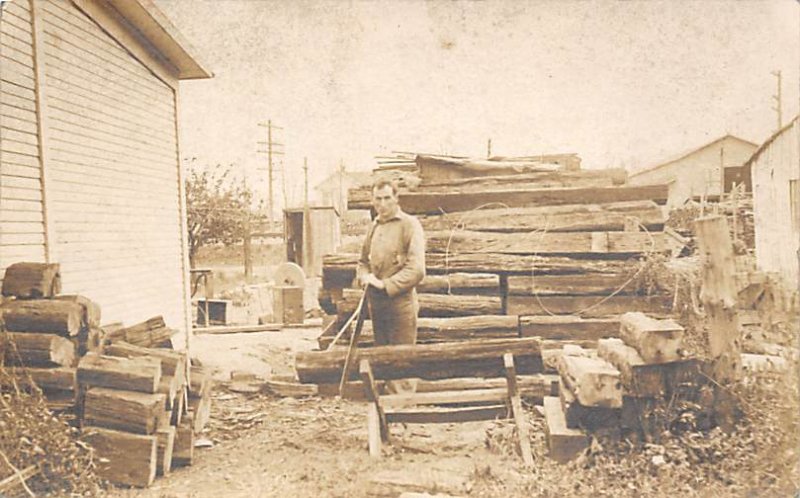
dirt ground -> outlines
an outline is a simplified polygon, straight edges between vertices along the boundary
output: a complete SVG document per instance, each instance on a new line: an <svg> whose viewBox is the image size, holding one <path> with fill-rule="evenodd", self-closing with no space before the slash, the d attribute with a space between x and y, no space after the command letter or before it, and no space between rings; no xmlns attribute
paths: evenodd
<svg viewBox="0 0 800 498"><path fill-rule="evenodd" d="M394 444L386 448L382 460L373 460L367 455L366 405L332 398L283 399L260 395L244 395L228 391L223 381L229 378L231 371L250 372L263 376L291 373L295 351L314 349L320 329L316 327L264 333L196 336L192 353L205 364L214 368L217 382L213 395L212 420L201 437L214 445L207 448L196 448L194 465L175 470L165 478L158 478L151 488L144 490L115 490L111 496L129 497L346 496L398 496L403 490L476 496L513 496L509 489L503 493L501 481L521 490L518 482L526 478L520 457L512 455L511 424L504 421L441 425L393 426ZM544 452L542 437L534 440L535 452ZM533 430L541 434L541 428L532 413Z"/></svg>

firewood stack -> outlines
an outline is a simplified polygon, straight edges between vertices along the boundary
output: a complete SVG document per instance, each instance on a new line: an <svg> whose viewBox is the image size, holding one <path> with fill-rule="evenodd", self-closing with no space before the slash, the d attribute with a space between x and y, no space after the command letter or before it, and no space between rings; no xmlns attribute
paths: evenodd
<svg viewBox="0 0 800 498"><path fill-rule="evenodd" d="M58 264L18 263L7 268L2 288L3 296L11 298L0 305L4 326L0 351L8 375L0 376L3 381L31 388L38 385L52 409L72 412L85 440L97 451L98 473L112 483L141 487L149 486L157 475L168 475L174 466L192 464L195 434L203 430L209 418L211 399L211 377L205 369L189 366L187 353L172 350L172 337L176 331L168 327L160 315L129 327L117 324L100 327L100 306L83 296L59 295L61 285Z"/></svg>
<svg viewBox="0 0 800 498"><path fill-rule="evenodd" d="M102 332L99 327L100 307L84 296L68 295L57 295L61 290L59 264L31 263L16 263L7 268L3 281L2 294L7 300L0 307L4 329L0 342L3 362L11 375L4 377L4 382L16 382L28 388L36 386L41 389L50 408L66 414L74 413L77 403L76 364L81 355L99 348L102 338Z"/></svg>

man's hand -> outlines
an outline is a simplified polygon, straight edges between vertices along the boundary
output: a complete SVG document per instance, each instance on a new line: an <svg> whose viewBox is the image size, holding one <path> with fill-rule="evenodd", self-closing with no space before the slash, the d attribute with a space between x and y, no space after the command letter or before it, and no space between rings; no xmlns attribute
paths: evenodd
<svg viewBox="0 0 800 498"><path fill-rule="evenodd" d="M361 280L362 285L370 285L378 289L384 289L385 286L382 280L378 279L375 275L371 273L366 274L362 275Z"/></svg>

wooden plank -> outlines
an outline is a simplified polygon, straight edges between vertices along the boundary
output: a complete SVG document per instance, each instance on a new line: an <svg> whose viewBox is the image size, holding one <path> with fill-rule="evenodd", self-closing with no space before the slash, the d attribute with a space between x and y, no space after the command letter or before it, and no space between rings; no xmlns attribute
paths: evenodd
<svg viewBox="0 0 800 498"><path fill-rule="evenodd" d="M176 436L173 451L173 466L183 466L192 465L194 453L194 431L190 421L186 419L176 427Z"/></svg>
<svg viewBox="0 0 800 498"><path fill-rule="evenodd" d="M159 359L161 363L162 374L166 376L177 376L179 386L185 384L185 371L187 359L185 352L176 351L160 348L150 348L132 345L123 341L117 341L105 347L104 354L117 357L126 358L151 357Z"/></svg>
<svg viewBox="0 0 800 498"><path fill-rule="evenodd" d="M571 275L554 275L508 276L508 295L537 295L541 296L556 295L608 295L615 292L622 295L630 294L636 292L636 285L632 278L634 273L633 268L628 272L601 274Z"/></svg>
<svg viewBox="0 0 800 498"><path fill-rule="evenodd" d="M491 389L475 389L452 391L437 391L405 394L397 394L385 395L380 397L381 405L386 409L398 409L416 406L437 405L467 404L472 403L492 403L503 402L508 399L508 390L504 387Z"/></svg>
<svg viewBox="0 0 800 498"><path fill-rule="evenodd" d="M520 207L573 204L592 204L631 201L650 200L663 204L668 198L668 185L655 185L653 186L604 187L538 189L524 190L486 190L465 195L460 193L432 193L408 192L399 194L400 206L408 214L437 214L444 212L472 211L481 206L492 203L501 203L508 207Z"/></svg>
<svg viewBox="0 0 800 498"><path fill-rule="evenodd" d="M577 402L586 407L620 408L622 404L622 386L620 380L620 372L607 362L598 358L568 355L562 355L558 362L558 370L562 380L576 398Z"/></svg>
<svg viewBox="0 0 800 498"><path fill-rule="evenodd" d="M523 374L537 373L541 372L540 342L538 338L525 339L501 339L425 345L407 345L381 346L357 351L358 359L368 359L377 378L386 380L416 377L432 380L462 376L500 377L504 374L501 358L503 353L511 353L515 355L519 371ZM299 352L296 356L295 366L300 382L319 384L337 382L343 367L346 351L332 350L321 352Z"/></svg>
<svg viewBox="0 0 800 498"><path fill-rule="evenodd" d="M539 336L543 339L564 340L591 340L595 341L601 338L619 336L619 319L611 317L603 318L584 318L573 315L540 315L536 316L520 316L520 337L527 337Z"/></svg>
<svg viewBox="0 0 800 498"><path fill-rule="evenodd" d="M364 388L364 393L367 400L371 405L368 414L368 440L370 457L381 457L381 442L390 442L390 434L381 398L379 394L371 368L368 360L361 360L359 367L359 372Z"/></svg>
<svg viewBox="0 0 800 498"><path fill-rule="evenodd" d="M531 231L568 232L622 231L633 222L637 229L643 225L648 231L660 231L665 221L665 217L660 206L651 201L635 201L623 203L563 205L522 208L483 209L460 215L434 215L420 216L420 221L426 232L458 229L474 231L505 232L527 232Z"/></svg>
<svg viewBox="0 0 800 498"><path fill-rule="evenodd" d="M681 359L682 340L684 333L684 328L672 319L659 320L652 318L640 312L627 312L620 317L620 335L624 342L635 348L645 363L665 363Z"/></svg>
<svg viewBox="0 0 800 498"><path fill-rule="evenodd" d="M49 367L53 366L70 367L74 365L76 358L75 346L70 340L56 335L30 332L23 333L7 332L0 336L0 350L5 352L4 356L6 364L36 367Z"/></svg>
<svg viewBox="0 0 800 498"><path fill-rule="evenodd" d="M726 218L719 216L701 218L695 221L699 252L702 256L703 264L703 283L700 296L707 314L709 322L708 332L710 353L715 362L714 375L717 381L724 383L734 381L741 376L741 341L739 329L739 322L736 309L737 298L735 278L736 271L732 244Z"/></svg>
<svg viewBox="0 0 800 498"><path fill-rule="evenodd" d="M141 435L95 427L84 427L82 439L91 445L96 452L96 470L101 477L113 483L139 487L147 487L152 484L156 475L157 459L157 437Z"/></svg>
<svg viewBox="0 0 800 498"><path fill-rule="evenodd" d="M419 317L446 317L488 315L502 315L502 302L500 297L490 296L468 296L437 294L418 294L419 310ZM337 303L337 311L340 316L349 316L356 308L361 292L355 289L343 289L343 299Z"/></svg>
<svg viewBox="0 0 800 498"><path fill-rule="evenodd" d="M170 426L157 432L158 441L157 444L157 475L161 476L165 476L169 475L172 467L172 457L176 434L176 428Z"/></svg>
<svg viewBox="0 0 800 498"><path fill-rule="evenodd" d="M508 296L506 303L506 313L512 315L542 315L550 313L558 315L579 315L585 317L602 317L610 315L618 315L631 310L638 310L652 314L665 315L671 312L673 297L664 295L644 296L635 295L625 296L616 295L611 297L589 296Z"/></svg>
<svg viewBox="0 0 800 498"><path fill-rule="evenodd" d="M161 362L146 357L133 359L104 356L94 353L87 353L80 361L78 365L78 382L83 385L103 387L149 393L156 393L161 380Z"/></svg>
<svg viewBox="0 0 800 498"><path fill-rule="evenodd" d="M555 397L546 397L544 401L545 423L545 430L550 457L560 463L565 463L573 459L577 456L589 446L590 439L586 434L577 429L571 429L567 427L566 421L559 398Z"/></svg>
<svg viewBox="0 0 800 498"><path fill-rule="evenodd" d="M111 429L140 434L153 434L157 428L157 422L166 409L166 398L164 394L153 394L96 387L91 387L86 391L83 417L86 424Z"/></svg>
<svg viewBox="0 0 800 498"><path fill-rule="evenodd" d="M504 354L503 359L506 372L507 390L507 394L511 407L512 415L514 419L517 430L520 452L526 466L533 466L534 462L530 446L530 439L527 421L524 416L524 412L522 408L520 393L517 382L517 375L513 355L509 354Z"/></svg>
<svg viewBox="0 0 800 498"><path fill-rule="evenodd" d="M280 331L284 327L279 323L277 324L247 325L229 326L193 327L193 334L231 334L248 333L271 332Z"/></svg>
<svg viewBox="0 0 800 498"><path fill-rule="evenodd" d="M597 351L598 356L613 365L620 373L622 384L626 395L638 397L663 397L666 391L664 372L660 365L646 363L634 348L627 345L621 340L616 338L599 339Z"/></svg>
<svg viewBox="0 0 800 498"><path fill-rule="evenodd" d="M500 419L507 418L508 410L507 405L501 405L479 406L474 406L451 408L430 408L422 410L388 412L386 416L389 423L427 424L432 423L458 423Z"/></svg>

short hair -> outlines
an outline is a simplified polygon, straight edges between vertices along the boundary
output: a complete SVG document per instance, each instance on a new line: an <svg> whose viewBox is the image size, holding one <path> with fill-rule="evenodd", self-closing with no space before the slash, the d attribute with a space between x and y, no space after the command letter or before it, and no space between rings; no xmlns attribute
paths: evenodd
<svg viewBox="0 0 800 498"><path fill-rule="evenodd" d="M398 195L398 189L397 184L395 181L387 179L380 179L375 181L372 188L373 194L377 190L387 187L391 188L393 195Z"/></svg>

